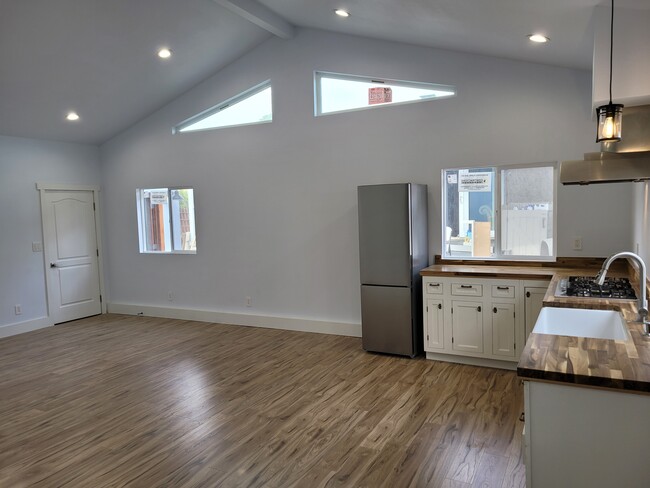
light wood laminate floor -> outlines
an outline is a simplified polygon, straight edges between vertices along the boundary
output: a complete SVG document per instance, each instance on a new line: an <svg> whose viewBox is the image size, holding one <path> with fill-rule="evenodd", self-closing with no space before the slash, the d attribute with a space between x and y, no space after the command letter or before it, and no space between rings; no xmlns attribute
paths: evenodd
<svg viewBox="0 0 650 488"><path fill-rule="evenodd" d="M514 372L365 353L356 338L143 317L103 315L0 340L0 487L9 487L295 487L524 487L525 473L521 456L521 424L517 419L523 408L523 392Z"/></svg>

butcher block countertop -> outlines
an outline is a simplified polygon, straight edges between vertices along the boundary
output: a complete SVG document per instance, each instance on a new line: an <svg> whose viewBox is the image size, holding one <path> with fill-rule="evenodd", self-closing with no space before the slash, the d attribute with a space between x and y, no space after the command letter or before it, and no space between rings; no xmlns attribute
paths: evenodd
<svg viewBox="0 0 650 488"><path fill-rule="evenodd" d="M559 280L570 275L586 275L595 276L605 258L559 260L555 263L517 263L511 266L506 262L471 262L437 263L421 271L421 276L459 276L483 278L540 279L551 279L544 301L544 306L609 310L618 310L626 320L631 340L611 340L541 334L530 334L517 366L518 377L526 380L559 382L582 386L603 388L636 393L650 393L650 339L642 336L642 326L637 320L637 301L588 298L554 297ZM629 267L626 260L617 260L607 276L628 276L639 296L638 280L633 268Z"/></svg>

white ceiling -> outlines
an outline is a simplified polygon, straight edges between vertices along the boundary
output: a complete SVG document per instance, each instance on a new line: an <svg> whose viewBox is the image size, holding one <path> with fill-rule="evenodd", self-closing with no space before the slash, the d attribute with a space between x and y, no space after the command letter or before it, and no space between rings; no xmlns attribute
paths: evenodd
<svg viewBox="0 0 650 488"><path fill-rule="evenodd" d="M252 16L237 9L242 5L255 16L266 7L280 16L279 29L283 19L296 26L317 28L357 35L590 70L593 45L592 19L595 5L609 5L608 0L258 0L191 0L0 0L0 134L65 141L100 144L151 113L271 36L273 15L270 22L250 22ZM650 9L650 0L616 0L616 8ZM547 45L534 45L526 41L525 35L540 31L552 39ZM171 59L163 62L154 55L163 44L171 47L174 53ZM74 124L64 121L68 110L77 110L83 119ZM333 16L333 8L348 8L352 15L348 20Z"/></svg>

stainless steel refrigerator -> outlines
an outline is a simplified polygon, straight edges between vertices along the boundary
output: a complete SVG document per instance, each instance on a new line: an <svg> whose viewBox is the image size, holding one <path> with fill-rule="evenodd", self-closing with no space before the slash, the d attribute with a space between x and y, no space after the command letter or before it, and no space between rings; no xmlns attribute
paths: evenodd
<svg viewBox="0 0 650 488"><path fill-rule="evenodd" d="M362 330L362 345L365 350L414 357L423 351L421 276L418 272L428 265L427 193L427 186L408 183L359 186L358 193Z"/></svg>

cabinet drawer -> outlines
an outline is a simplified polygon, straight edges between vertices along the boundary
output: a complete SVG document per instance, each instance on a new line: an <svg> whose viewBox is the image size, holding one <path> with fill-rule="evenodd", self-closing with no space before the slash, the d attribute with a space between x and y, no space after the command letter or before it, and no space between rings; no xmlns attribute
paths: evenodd
<svg viewBox="0 0 650 488"><path fill-rule="evenodd" d="M515 298L515 287L511 285L492 285L492 297L499 298Z"/></svg>
<svg viewBox="0 0 650 488"><path fill-rule="evenodd" d="M483 296L483 292L482 285L478 284L452 283L451 288L451 295L469 296L473 296L478 297Z"/></svg>
<svg viewBox="0 0 650 488"><path fill-rule="evenodd" d="M425 292L428 294L433 294L438 295L443 294L443 282L430 281L424 283Z"/></svg>

